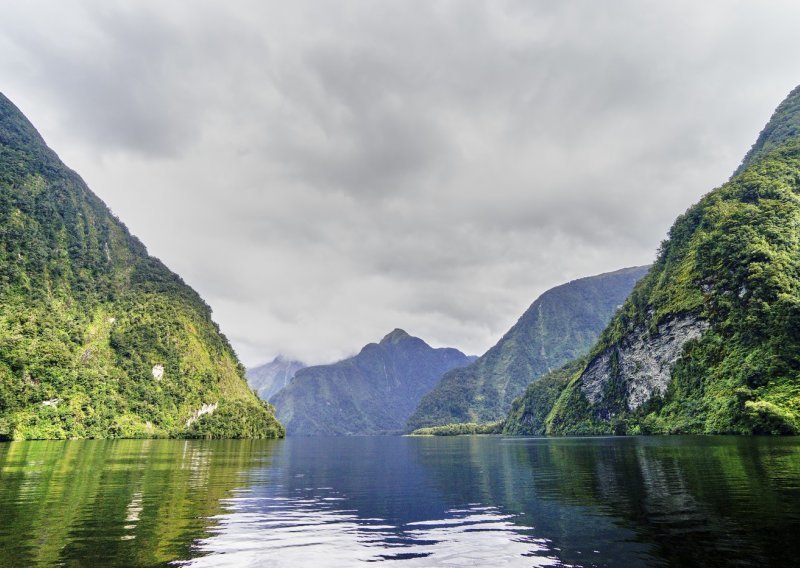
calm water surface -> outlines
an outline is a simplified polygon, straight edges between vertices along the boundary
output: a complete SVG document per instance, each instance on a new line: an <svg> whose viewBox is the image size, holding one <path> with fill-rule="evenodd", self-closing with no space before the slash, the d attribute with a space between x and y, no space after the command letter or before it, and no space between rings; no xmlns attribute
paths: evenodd
<svg viewBox="0 0 800 568"><path fill-rule="evenodd" d="M710 437L551 439L480 437L438 438L358 438L298 438L279 441L105 441L21 442L0 444L0 564L7 566L52 565L77 566L355 566L378 562L401 566L526 566L800 566L800 439Z"/></svg>

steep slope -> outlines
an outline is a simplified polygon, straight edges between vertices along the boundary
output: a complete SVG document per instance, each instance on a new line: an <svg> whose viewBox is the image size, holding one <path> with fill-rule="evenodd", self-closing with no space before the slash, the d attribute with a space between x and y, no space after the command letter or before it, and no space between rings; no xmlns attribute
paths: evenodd
<svg viewBox="0 0 800 568"><path fill-rule="evenodd" d="M547 420L549 433L797 433L800 429L800 137L800 89L795 89L781 105L745 160L743 170L730 181L701 199L675 222L649 274L640 282L594 348L588 366L563 392Z"/></svg>
<svg viewBox="0 0 800 568"><path fill-rule="evenodd" d="M0 94L0 438L191 436L258 437L283 435L268 405L262 404L247 387L242 368L228 342L211 319L210 309L190 287L153 257L77 176L58 159L23 115L7 98Z"/></svg>
<svg viewBox="0 0 800 568"><path fill-rule="evenodd" d="M443 376L436 388L424 397L408 422L408 430L453 423L490 422L502 419L508 411L513 400L521 394L530 382L588 351L612 316L628 295L638 279L646 273L648 267L636 267L573 281L547 291L538 298L494 347L468 367L452 371Z"/></svg>
<svg viewBox="0 0 800 568"><path fill-rule="evenodd" d="M745 156L742 163L734 173L734 177L740 174L753 163L773 150L784 144L800 137L800 86L798 86L779 105L768 123L759 135L755 143Z"/></svg>
<svg viewBox="0 0 800 568"><path fill-rule="evenodd" d="M365 346L358 355L334 364L310 367L298 371L291 383L270 400L278 409L278 415L290 435L341 435L395 433L402 431L408 417L424 394L434 386L443 373L455 367L466 365L471 359L456 349L434 349L418 338L413 337L401 330L394 330L378 343L372 343Z"/></svg>
<svg viewBox="0 0 800 568"><path fill-rule="evenodd" d="M299 361L286 360L282 357L278 356L270 362L251 369L247 369L246 376L249 385L262 400L268 400L289 383L297 372L307 366Z"/></svg>
<svg viewBox="0 0 800 568"><path fill-rule="evenodd" d="M562 367L550 372L528 385L523 394L512 402L511 409L503 424L502 433L506 435L541 436L546 433L546 419L557 400L575 374L583 370L586 364L586 358L582 357L571 361Z"/></svg>

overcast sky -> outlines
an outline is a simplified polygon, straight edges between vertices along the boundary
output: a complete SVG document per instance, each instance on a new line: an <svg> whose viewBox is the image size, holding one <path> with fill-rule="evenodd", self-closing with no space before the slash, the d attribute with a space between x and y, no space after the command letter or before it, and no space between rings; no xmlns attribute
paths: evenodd
<svg viewBox="0 0 800 568"><path fill-rule="evenodd" d="M650 262L675 217L729 177L779 102L800 80L800 1L560 1L478 2L384 1L345 2L59 1L0 2L0 88L31 120L52 147L155 254L202 294L245 364L263 363L279 353L313 363L339 359L399 326L437 346L453 346L480 355L502 335L542 291L571 279Z"/></svg>

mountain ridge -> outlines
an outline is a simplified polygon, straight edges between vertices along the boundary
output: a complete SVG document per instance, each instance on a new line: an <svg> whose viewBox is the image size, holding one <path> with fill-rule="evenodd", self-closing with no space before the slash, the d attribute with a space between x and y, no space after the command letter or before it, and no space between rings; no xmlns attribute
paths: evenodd
<svg viewBox="0 0 800 568"><path fill-rule="evenodd" d="M575 279L547 290L536 299L496 344L469 366L447 372L436 387L423 398L407 424L407 431L455 423L488 423L504 418L515 398L521 394L530 382L586 352L633 287L634 283L645 273L647 267L631 267L598 275Z"/></svg>
<svg viewBox="0 0 800 568"><path fill-rule="evenodd" d="M380 342L367 344L354 356L332 364L308 367L297 372L291 383L269 400L278 408L278 417L286 425L288 435L347 435L401 433L409 415L422 395L430 389L444 372L456 366L468 364L470 358L454 348L432 348L420 338L412 336L398 328L385 336Z"/></svg>

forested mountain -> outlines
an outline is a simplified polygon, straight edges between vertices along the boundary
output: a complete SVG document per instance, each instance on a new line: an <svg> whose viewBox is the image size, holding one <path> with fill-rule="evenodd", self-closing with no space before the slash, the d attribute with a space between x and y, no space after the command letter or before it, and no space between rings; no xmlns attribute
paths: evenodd
<svg viewBox="0 0 800 568"><path fill-rule="evenodd" d="M266 437L282 435L283 430L267 404L261 402L247 386L242 368L228 342L211 319L211 311L198 294L148 252L79 177L59 160L24 116L7 98L0 94L0 438L47 438L184 436Z"/></svg>
<svg viewBox="0 0 800 568"><path fill-rule="evenodd" d="M523 394L512 402L511 410L503 423L502 433L506 435L541 436L546 434L546 419L558 398L575 374L583 370L586 364L586 356L573 360L561 367L550 372L528 385Z"/></svg>
<svg viewBox="0 0 800 568"><path fill-rule="evenodd" d="M748 166L777 148L800 137L800 86L797 86L777 108L768 123L759 135L756 141L744 158L742 163L734 173L734 177L744 171Z"/></svg>
<svg viewBox="0 0 800 568"><path fill-rule="evenodd" d="M298 371L290 384L275 395L270 401L277 407L278 416L290 435L340 435L397 433L403 430L407 420L422 396L434 386L443 373L453 368L468 364L473 359L453 348L434 349L418 338L412 336L397 328L378 343L369 343L356 356L333 364L310 367Z"/></svg>
<svg viewBox="0 0 800 568"><path fill-rule="evenodd" d="M637 280L646 273L648 267L635 267L573 281L547 291L538 298L494 347L469 366L451 371L444 375L436 388L424 397L408 421L407 430L453 423L490 422L502 419L510 409L512 401L522 393L528 384L545 374L586 353L630 292Z"/></svg>
<svg viewBox="0 0 800 568"><path fill-rule="evenodd" d="M280 356L278 356L270 362L247 370L246 375L248 383L262 400L268 400L284 387L287 386L298 370L307 366L299 361L287 360Z"/></svg>
<svg viewBox="0 0 800 568"><path fill-rule="evenodd" d="M584 371L569 384L547 419L548 433L800 433L800 88L796 88L778 108L732 180L708 194L676 220L660 250L656 263L603 333Z"/></svg>

